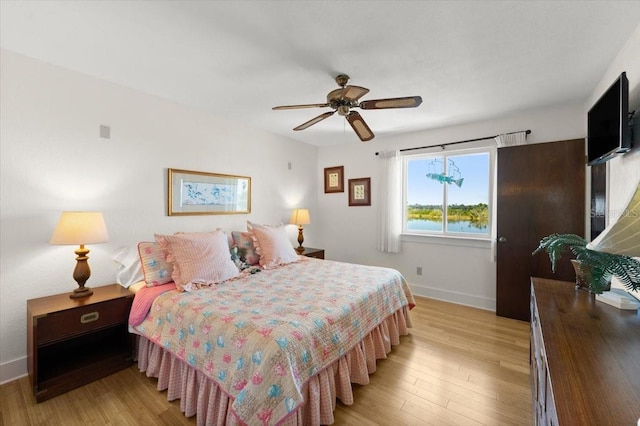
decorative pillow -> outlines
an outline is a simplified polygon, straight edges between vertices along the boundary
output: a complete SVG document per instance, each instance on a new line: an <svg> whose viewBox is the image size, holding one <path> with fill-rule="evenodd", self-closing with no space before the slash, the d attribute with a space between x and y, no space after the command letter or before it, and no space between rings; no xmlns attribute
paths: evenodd
<svg viewBox="0 0 640 426"><path fill-rule="evenodd" d="M298 261L299 257L295 251L290 241L283 225L273 226L260 225L247 221L247 228L253 240L256 251L260 258L259 263L265 270L273 267Z"/></svg>
<svg viewBox="0 0 640 426"><path fill-rule="evenodd" d="M118 263L118 269L116 273L116 282L121 285L127 288L133 284L144 280L144 275L141 266L140 258L138 252L137 245L122 248L122 249L112 257L112 260Z"/></svg>
<svg viewBox="0 0 640 426"><path fill-rule="evenodd" d="M213 232L166 235L156 234L156 241L167 253L167 261L171 263L173 267L172 278L179 290L184 291L189 283L206 284L215 284L235 277L240 274L238 269L231 259L227 237L223 231L217 230Z"/></svg>
<svg viewBox="0 0 640 426"><path fill-rule="evenodd" d="M165 284L173 281L172 276L173 266L166 261L166 255L158 243L154 242L140 242L138 245L139 258L141 263L144 276L144 279L149 287Z"/></svg>
<svg viewBox="0 0 640 426"><path fill-rule="evenodd" d="M233 240L237 249L240 260L250 265L254 265L259 263L260 258L258 254L254 245L250 232L232 231Z"/></svg>

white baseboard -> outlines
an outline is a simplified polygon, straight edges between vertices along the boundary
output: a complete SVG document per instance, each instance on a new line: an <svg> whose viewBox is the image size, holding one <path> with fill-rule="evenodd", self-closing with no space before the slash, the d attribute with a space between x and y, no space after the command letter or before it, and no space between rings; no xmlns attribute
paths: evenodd
<svg viewBox="0 0 640 426"><path fill-rule="evenodd" d="M28 374L27 367L27 356L19 359L0 364L0 385L16 380L27 375Z"/></svg>
<svg viewBox="0 0 640 426"><path fill-rule="evenodd" d="M408 283L414 295L426 297L458 304L496 312L496 300L467 294L429 287L423 285Z"/></svg>

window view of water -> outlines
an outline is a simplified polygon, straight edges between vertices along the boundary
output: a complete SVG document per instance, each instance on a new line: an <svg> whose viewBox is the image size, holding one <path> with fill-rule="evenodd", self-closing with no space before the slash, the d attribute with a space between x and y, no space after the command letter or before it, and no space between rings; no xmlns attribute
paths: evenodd
<svg viewBox="0 0 640 426"><path fill-rule="evenodd" d="M407 157L405 164L406 179L404 189L405 210L404 214L406 231L420 233L437 233L443 235L450 233L458 235L463 234L478 236L486 236L490 234L489 224L490 198L490 163L491 155L487 149L461 154L418 154Z"/></svg>
<svg viewBox="0 0 640 426"><path fill-rule="evenodd" d="M481 224L473 223L470 221L460 220L458 221L449 221L447 231L450 232L461 233L484 234L488 234L488 224ZM407 230L424 231L442 231L442 221L419 219L409 219L406 226Z"/></svg>

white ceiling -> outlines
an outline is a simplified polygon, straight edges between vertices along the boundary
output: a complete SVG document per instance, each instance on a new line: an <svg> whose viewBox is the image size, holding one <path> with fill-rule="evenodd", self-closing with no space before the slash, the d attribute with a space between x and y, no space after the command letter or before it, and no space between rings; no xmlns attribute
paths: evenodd
<svg viewBox="0 0 640 426"><path fill-rule="evenodd" d="M3 48L193 107L204 109L247 125L320 146L360 142L344 119L337 114L303 131L295 132L290 129L330 109L272 111L272 106L324 102L327 93L338 87L333 78L341 72L351 75L351 83L371 89L361 100L417 95L423 96L423 105L414 109L360 111L377 137L489 119L515 112L559 103L585 101L627 39L640 23L640 1L491 1L167 1L0 1L0 43Z"/></svg>

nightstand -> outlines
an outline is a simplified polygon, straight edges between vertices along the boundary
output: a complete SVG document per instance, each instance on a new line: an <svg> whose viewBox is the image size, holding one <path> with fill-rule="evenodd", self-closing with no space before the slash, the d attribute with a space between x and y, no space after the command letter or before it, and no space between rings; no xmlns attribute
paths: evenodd
<svg viewBox="0 0 640 426"><path fill-rule="evenodd" d="M303 256L315 258L320 259L324 259L325 255L325 253L324 249L312 248L307 247L303 247L303 250L298 250L300 249L296 248L296 253Z"/></svg>
<svg viewBox="0 0 640 426"><path fill-rule="evenodd" d="M68 293L28 300L27 305L28 340L28 373L37 403L41 402L130 366L133 361L133 337L128 331L128 318L134 295L118 283L101 287L92 287L93 294L85 298L77 299L70 298Z"/></svg>

